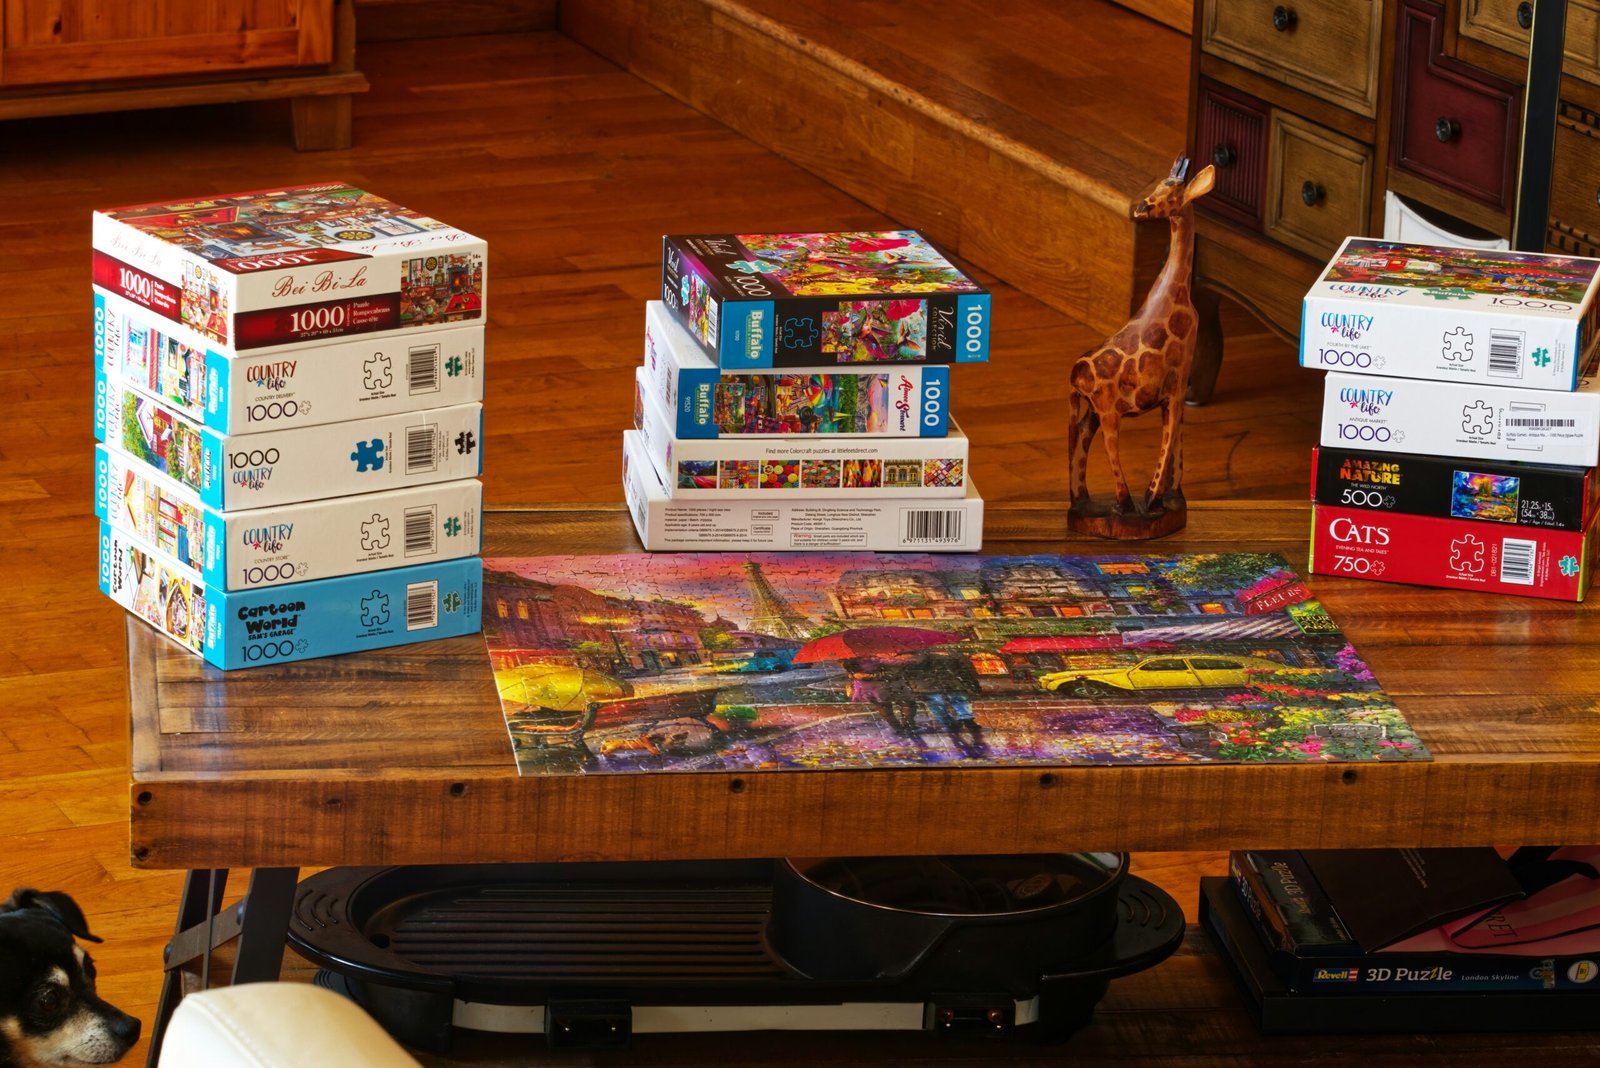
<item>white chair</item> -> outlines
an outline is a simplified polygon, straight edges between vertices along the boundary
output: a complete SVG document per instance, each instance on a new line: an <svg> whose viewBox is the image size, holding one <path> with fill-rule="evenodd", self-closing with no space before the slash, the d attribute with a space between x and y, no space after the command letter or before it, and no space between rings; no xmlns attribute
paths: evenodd
<svg viewBox="0 0 1600 1068"><path fill-rule="evenodd" d="M192 993L182 998L163 1037L158 1068L311 1068L318 1065L337 1065L355 1068L421 1068L412 1057L356 1004L333 992L306 983L259 982Z"/></svg>

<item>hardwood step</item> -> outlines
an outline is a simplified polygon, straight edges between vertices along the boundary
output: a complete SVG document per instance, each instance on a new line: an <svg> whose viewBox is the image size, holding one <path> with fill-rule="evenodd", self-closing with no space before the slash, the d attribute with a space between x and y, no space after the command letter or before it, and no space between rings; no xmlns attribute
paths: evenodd
<svg viewBox="0 0 1600 1068"><path fill-rule="evenodd" d="M1168 231L1161 223L1135 226L1128 212L1183 148L1190 51L1189 36L1105 0L1018 0L1001 5L974 0L912 5L885 0L797 0L781 5L751 0L564 0L559 11L562 32L669 93L907 225L917 226L969 261L1094 328L1108 332L1122 325L1166 255ZM732 174L707 182L706 198L741 181Z"/></svg>

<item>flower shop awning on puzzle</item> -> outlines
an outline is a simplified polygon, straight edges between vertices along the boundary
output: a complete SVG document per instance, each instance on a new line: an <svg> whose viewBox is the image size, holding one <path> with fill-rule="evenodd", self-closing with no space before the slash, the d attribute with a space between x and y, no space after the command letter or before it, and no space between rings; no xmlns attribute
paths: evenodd
<svg viewBox="0 0 1600 1068"><path fill-rule="evenodd" d="M1126 644L1147 648L1155 644L1191 641L1286 639L1299 639L1304 637L1304 633L1291 617L1274 615L1221 619L1208 622L1146 628L1127 632L1123 636Z"/></svg>
<svg viewBox="0 0 1600 1068"><path fill-rule="evenodd" d="M1133 640L1130 634L1109 634L1105 635L1068 635L1024 636L1010 639L999 648L998 652L1020 654L1110 650L1126 648ZM1141 648L1160 647L1168 644L1160 641L1138 642Z"/></svg>

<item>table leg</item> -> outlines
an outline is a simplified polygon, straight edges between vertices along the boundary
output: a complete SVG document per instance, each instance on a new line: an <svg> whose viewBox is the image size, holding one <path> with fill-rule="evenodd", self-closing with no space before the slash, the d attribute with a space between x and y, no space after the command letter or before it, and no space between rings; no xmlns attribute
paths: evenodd
<svg viewBox="0 0 1600 1068"><path fill-rule="evenodd" d="M211 987L211 953L217 947L237 937L239 941L229 983L276 980L281 970L288 924L299 868L272 868L253 871L244 897L232 909L220 910L229 869L201 869L189 871L181 894L174 936L165 949L165 975L155 1018L151 1027L147 1067L156 1068L165 1030L184 992L183 966L197 960L201 962L202 988Z"/></svg>

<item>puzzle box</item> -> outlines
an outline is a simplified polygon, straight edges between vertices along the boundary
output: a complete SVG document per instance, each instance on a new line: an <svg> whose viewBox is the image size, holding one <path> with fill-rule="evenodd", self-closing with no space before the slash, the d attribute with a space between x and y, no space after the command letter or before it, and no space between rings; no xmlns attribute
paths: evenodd
<svg viewBox="0 0 1600 1068"><path fill-rule="evenodd" d="M942 437L948 433L949 367L915 365L867 370L822 369L749 372L723 370L710 360L659 300L647 302L644 365L653 396L673 417L676 436L691 438L762 434L817 434Z"/></svg>
<svg viewBox="0 0 1600 1068"><path fill-rule="evenodd" d="M1510 525L1498 529L1472 520L1413 515L1399 512L1379 515L1342 506L1314 505L1310 573L1439 587L1458 588L1579 602L1586 594L1594 564L1596 525L1579 532Z"/></svg>
<svg viewBox="0 0 1600 1068"><path fill-rule="evenodd" d="M673 435L669 417L648 393L645 369L636 369L635 424L670 498L703 500L759 497L790 500L803 498L958 497L966 495L968 439L952 421L950 434L944 438L801 436L754 436L708 439L679 438Z"/></svg>
<svg viewBox="0 0 1600 1068"><path fill-rule="evenodd" d="M666 236L663 240L662 300L711 358L724 368L799 367L894 362L943 364L987 361L990 335L990 294L915 230L878 232Z"/></svg>
<svg viewBox="0 0 1600 1068"><path fill-rule="evenodd" d="M181 325L162 320L120 298L96 288L94 338L97 365L207 427L224 434L335 422L482 400L483 326L443 328L420 335L362 338L251 351L247 356L214 344Z"/></svg>
<svg viewBox="0 0 1600 1068"><path fill-rule="evenodd" d="M290 587L227 592L207 587L197 574L172 564L147 545L102 523L100 527L99 579L101 592L217 667L229 669L305 659L475 633L481 629L482 561L474 557L307 582Z"/></svg>
<svg viewBox="0 0 1600 1068"><path fill-rule="evenodd" d="M474 403L329 424L224 436L193 422L97 368L95 404L95 437L195 491L203 504L222 510L253 508L474 477L481 473L482 404Z"/></svg>
<svg viewBox="0 0 1600 1068"><path fill-rule="evenodd" d="M221 345L242 351L356 334L376 334L484 320L487 249L482 239L345 183L332 182L96 211L92 222L94 284Z"/></svg>
<svg viewBox="0 0 1600 1068"><path fill-rule="evenodd" d="M624 431L623 478L626 500L642 545L651 551L756 550L766 551L835 550L969 552L981 549L984 502L969 479L965 498L921 501L909 499L879 500L697 500L669 498L638 431Z"/></svg>
<svg viewBox="0 0 1600 1068"><path fill-rule="evenodd" d="M1326 374L1320 444L1327 446L1493 460L1525 461L1565 466L1594 467L1600 455L1600 379L1585 377L1574 392L1523 389L1493 385L1360 376L1341 373Z"/></svg>
<svg viewBox="0 0 1600 1068"><path fill-rule="evenodd" d="M1597 512L1600 484L1594 468L1567 467L1539 464L1469 460L1403 453L1373 453L1318 445L1313 450L1312 500L1320 504L1380 511L1391 511L1447 518L1460 518L1580 532L1588 528Z"/></svg>
<svg viewBox="0 0 1600 1068"><path fill-rule="evenodd" d="M210 589L239 590L359 573L478 554L481 543L481 482L469 479L265 508L222 512L204 505L192 491L127 456L96 445L96 515L110 525L145 542L177 563L196 571Z"/></svg>
<svg viewBox="0 0 1600 1068"><path fill-rule="evenodd" d="M1301 362L1304 366L1342 372L1564 390L1576 389L1597 336L1597 260L1549 254L1437 247L1350 237L1303 299Z"/></svg>

